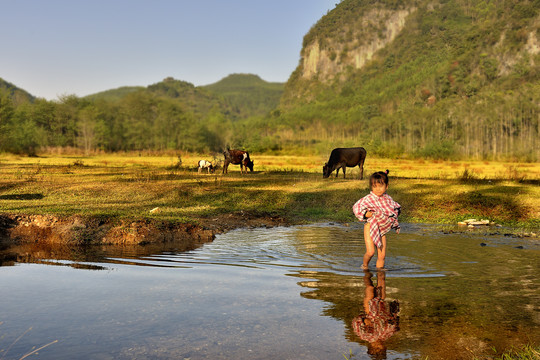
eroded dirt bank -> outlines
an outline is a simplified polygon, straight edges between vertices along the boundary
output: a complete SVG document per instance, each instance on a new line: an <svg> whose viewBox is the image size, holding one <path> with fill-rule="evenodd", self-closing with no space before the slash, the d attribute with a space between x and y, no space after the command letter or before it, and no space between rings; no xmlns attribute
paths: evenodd
<svg viewBox="0 0 540 360"><path fill-rule="evenodd" d="M64 218L51 215L0 215L0 238L1 242L79 245L133 245L156 244L181 241L185 242L202 243L212 241L216 234L242 227L252 227L288 225L287 221L278 216L267 214L251 214L243 212L224 214L209 218L194 219L196 224L177 223L150 219L138 220L127 220L74 216Z"/></svg>

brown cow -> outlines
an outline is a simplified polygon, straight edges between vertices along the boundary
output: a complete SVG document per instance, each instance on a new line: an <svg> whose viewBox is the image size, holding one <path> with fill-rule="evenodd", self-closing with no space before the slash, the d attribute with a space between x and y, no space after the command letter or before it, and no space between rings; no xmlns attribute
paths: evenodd
<svg viewBox="0 0 540 360"><path fill-rule="evenodd" d="M224 157L223 174L227 173L228 167L229 164L233 164L238 165L239 163L241 170L242 175L245 167L247 172L248 167L252 173L253 171L254 162L250 160L249 153L242 150L229 149L224 152Z"/></svg>

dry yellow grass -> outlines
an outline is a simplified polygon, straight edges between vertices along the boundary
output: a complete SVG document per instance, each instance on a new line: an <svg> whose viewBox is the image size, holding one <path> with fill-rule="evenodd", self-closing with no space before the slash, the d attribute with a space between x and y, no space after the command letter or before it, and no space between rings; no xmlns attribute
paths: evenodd
<svg viewBox="0 0 540 360"><path fill-rule="evenodd" d="M375 171L390 169L392 176L396 177L426 179L451 179L462 178L464 173L470 177L478 179L505 180L540 180L540 163L499 162L489 161L454 161L411 159L388 159L368 157L365 163L365 175ZM109 154L94 156L69 156L43 155L39 157L25 157L7 154L0 155L0 165L17 164L23 166L33 165L54 166L69 166L77 163L88 166L119 167L170 167L176 165L180 156L183 168L189 168L196 169L198 161L202 159L222 161L222 156L178 152L178 154L152 155L141 153ZM322 166L328 160L324 157L320 156L261 155L251 154L252 158L255 162L255 168L256 172L295 171L322 174ZM347 168L348 175L358 176L358 168ZM239 170L239 166L230 166L231 171Z"/></svg>
<svg viewBox="0 0 540 360"><path fill-rule="evenodd" d="M239 166L230 165L228 175L221 175L221 168L214 174L197 174L197 161L203 159L214 160L212 156L188 153L160 155L132 153L128 154L107 154L96 156L68 156L48 155L32 158L0 154L0 211L9 213L42 214L49 213L67 215L76 214L96 216L133 217L150 217L172 220L187 221L235 211L248 211L254 213L276 213L298 222L323 221L354 221L350 208L354 202L368 191L367 180L357 182L358 169L349 169L345 181L342 176L322 179L322 166L327 159L318 157L250 155L255 162L255 173L241 176ZM364 180L374 171L389 169L391 177L390 193L404 208L403 221L451 223L466 217L488 217L492 220L513 225L539 227L540 209L540 164L473 161L459 162L402 159L398 160L372 158L368 157L365 165ZM149 209L160 207L160 213L149 214ZM179 167L179 155L183 163Z"/></svg>

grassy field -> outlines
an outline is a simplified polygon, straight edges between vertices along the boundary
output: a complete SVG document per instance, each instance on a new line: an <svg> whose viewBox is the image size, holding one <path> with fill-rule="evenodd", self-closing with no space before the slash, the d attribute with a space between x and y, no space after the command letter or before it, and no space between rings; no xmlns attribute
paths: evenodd
<svg viewBox="0 0 540 360"><path fill-rule="evenodd" d="M500 357L493 358L493 357L486 358L484 359L503 360L540 360L540 346L527 345L523 347L516 349L511 349L502 354ZM482 360L485 358L479 359L474 357L474 360Z"/></svg>
<svg viewBox="0 0 540 360"><path fill-rule="evenodd" d="M132 153L90 156L43 155L39 157L21 157L6 154L0 155L0 212L15 214L40 214L98 216L122 218L150 218L195 223L216 215L237 212L246 212L259 216L270 214L282 216L293 223L305 223L322 221L355 222L351 209L355 201L369 192L367 178L373 171L390 169L389 194L404 207L400 221L449 224L468 218L486 218L501 224L525 229L538 230L540 226L540 164L467 161L398 160L371 158L366 159L363 182L358 180L358 169L348 169L347 177L322 179L322 166L327 159L320 157L308 157L252 155L256 172L241 176L238 166L229 166L229 174L223 176L220 169L214 174L198 174L196 168L198 160L213 158L196 154L181 154L181 163L177 154L161 155ZM150 213L157 206L159 211Z"/></svg>

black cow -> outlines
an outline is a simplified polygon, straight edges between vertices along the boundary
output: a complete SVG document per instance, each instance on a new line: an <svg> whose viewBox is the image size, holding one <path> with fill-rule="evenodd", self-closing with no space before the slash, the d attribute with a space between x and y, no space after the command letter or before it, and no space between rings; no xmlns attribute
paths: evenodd
<svg viewBox="0 0 540 360"><path fill-rule="evenodd" d="M248 167L252 173L253 171L254 162L250 160L249 153L245 151L241 150L232 150L228 149L227 151L224 151L224 158L223 173L227 173L229 164L233 164L238 165L239 163L241 170L242 175L245 167L247 172Z"/></svg>
<svg viewBox="0 0 540 360"><path fill-rule="evenodd" d="M346 167L352 167L359 166L360 170L360 179L363 179L363 167L366 156L366 150L362 147L357 147L353 148L336 148L332 150L330 157L328 161L323 167L323 178L328 178L333 171L336 170L336 177L338 177L339 169L342 168L344 179L346 174Z"/></svg>

